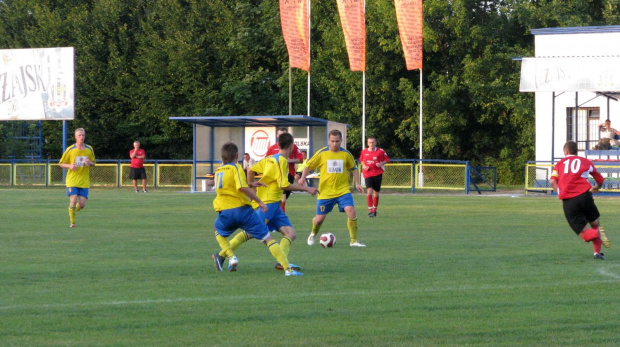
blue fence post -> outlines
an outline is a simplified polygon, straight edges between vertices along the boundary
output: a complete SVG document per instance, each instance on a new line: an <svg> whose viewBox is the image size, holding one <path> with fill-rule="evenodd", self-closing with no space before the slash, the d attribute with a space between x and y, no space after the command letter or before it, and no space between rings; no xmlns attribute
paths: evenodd
<svg viewBox="0 0 620 347"><path fill-rule="evenodd" d="M412 164L413 165L412 170L412 179L411 192L414 193L415 193L415 186L416 168L416 164L417 160L414 160Z"/></svg>
<svg viewBox="0 0 620 347"><path fill-rule="evenodd" d="M469 194L471 181L471 175L470 170L469 161L467 161L465 162L466 166L466 194Z"/></svg>

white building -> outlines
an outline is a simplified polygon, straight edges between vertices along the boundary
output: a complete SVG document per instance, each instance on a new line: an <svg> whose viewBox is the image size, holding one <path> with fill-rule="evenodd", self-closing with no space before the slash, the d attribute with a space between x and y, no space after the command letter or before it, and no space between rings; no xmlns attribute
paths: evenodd
<svg viewBox="0 0 620 347"><path fill-rule="evenodd" d="M562 148L566 141L573 140L578 143L581 155L592 156L594 152L589 152L599 140L599 124L607 119L611 119L611 126L620 130L620 26L602 26L598 27L580 27L535 29L531 31L535 38L535 58L522 58L522 66L520 92L535 92L536 140L536 161L555 162L564 156ZM620 159L620 150L618 150L618 158L613 159Z"/></svg>

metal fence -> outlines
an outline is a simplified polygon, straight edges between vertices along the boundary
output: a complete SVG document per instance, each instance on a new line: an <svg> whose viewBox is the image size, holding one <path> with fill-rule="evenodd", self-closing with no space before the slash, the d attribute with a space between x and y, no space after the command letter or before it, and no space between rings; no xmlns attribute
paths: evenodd
<svg viewBox="0 0 620 347"><path fill-rule="evenodd" d="M470 168L468 162L443 161L393 160L386 165L386 170L383 175L382 188L389 189L402 189L414 191L418 189L442 189L470 191L470 183L480 183L480 179L474 180L470 179ZM188 188L192 190L209 190L212 183L212 173L222 163L196 163L196 177L193 182L193 162L188 160L157 160L144 162L147 173L147 186L152 187L169 187ZM44 186L48 187L59 186L64 186L64 178L67 171L58 166L58 160L51 159L38 162L22 160L0 160L0 186ZM96 166L90 169L91 186L117 188L133 186L129 177L130 160L98 160ZM482 179L488 183L496 181L496 172L494 177ZM423 182L418 179L421 166L423 174Z"/></svg>
<svg viewBox="0 0 620 347"><path fill-rule="evenodd" d="M531 161L526 163L525 182L525 188L526 192L542 192L546 193L552 191L550 179L554 164L550 162L541 162ZM600 191L602 192L615 193L620 193L620 161L615 162L605 161L600 161L592 160L596 168L602 175L605 179ZM595 182L594 179L590 176L589 180L594 186Z"/></svg>

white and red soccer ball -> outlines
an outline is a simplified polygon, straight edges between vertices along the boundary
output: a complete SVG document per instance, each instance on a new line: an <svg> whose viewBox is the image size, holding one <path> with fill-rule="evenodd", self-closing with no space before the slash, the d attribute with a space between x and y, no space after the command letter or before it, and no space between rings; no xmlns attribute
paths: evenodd
<svg viewBox="0 0 620 347"><path fill-rule="evenodd" d="M323 233L320 237L320 245L325 248L330 248L334 246L336 242L336 239L334 234L330 233Z"/></svg>

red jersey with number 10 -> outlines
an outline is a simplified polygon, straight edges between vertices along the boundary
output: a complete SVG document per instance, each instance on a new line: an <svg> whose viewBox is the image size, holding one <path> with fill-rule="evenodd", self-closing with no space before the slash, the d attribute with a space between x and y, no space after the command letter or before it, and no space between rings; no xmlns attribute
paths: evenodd
<svg viewBox="0 0 620 347"><path fill-rule="evenodd" d="M551 179L557 181L558 185L558 195L560 200L569 199L575 197L584 193L591 189L592 185L587 179L590 174L598 184L602 184L604 180L603 176L597 171L592 162L585 158L574 155L569 155L556 164L551 175Z"/></svg>

